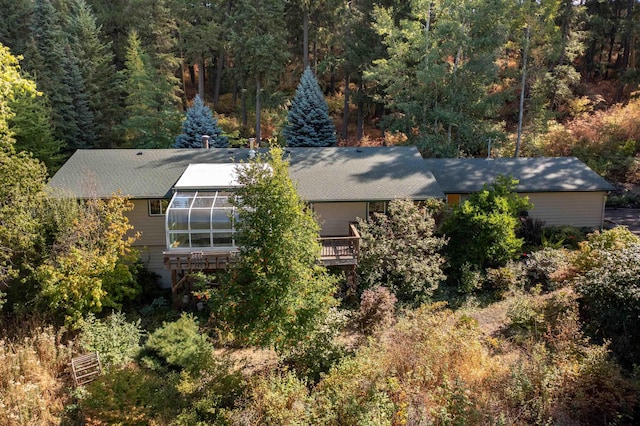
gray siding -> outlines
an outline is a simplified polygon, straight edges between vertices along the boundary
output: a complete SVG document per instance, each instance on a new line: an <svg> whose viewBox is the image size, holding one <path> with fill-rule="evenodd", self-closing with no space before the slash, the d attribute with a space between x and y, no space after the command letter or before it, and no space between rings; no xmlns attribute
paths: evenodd
<svg viewBox="0 0 640 426"><path fill-rule="evenodd" d="M366 218L367 210L367 202L330 202L328 203L314 203L313 208L316 214L321 227L320 236L345 236L349 235L349 224L356 221L359 218Z"/></svg>
<svg viewBox="0 0 640 426"><path fill-rule="evenodd" d="M578 227L586 227L601 228L603 223L603 212L605 199L606 195L605 192L552 192L548 193L522 193L521 195L529 197L529 200L535 207L529 212L531 217L544 221L546 225L550 226L563 225L570 225Z"/></svg>

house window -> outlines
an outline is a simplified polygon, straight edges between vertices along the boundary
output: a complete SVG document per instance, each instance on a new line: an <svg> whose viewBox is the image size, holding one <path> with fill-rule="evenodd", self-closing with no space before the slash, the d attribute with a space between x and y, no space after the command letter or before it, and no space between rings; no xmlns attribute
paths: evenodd
<svg viewBox="0 0 640 426"><path fill-rule="evenodd" d="M164 215L169 204L169 200L165 199L149 199L148 202L148 210L150 216L160 216Z"/></svg>
<svg viewBox="0 0 640 426"><path fill-rule="evenodd" d="M176 192L173 197L167 209L166 220L167 245L168 249L215 248L230 248L236 246L235 235L235 224L238 219L237 211L229 202L229 193L218 191L199 191L197 192Z"/></svg>
<svg viewBox="0 0 640 426"><path fill-rule="evenodd" d="M371 216L375 213L386 214L387 210L387 204L389 204L385 201L376 201L374 202L369 202L368 205L368 215Z"/></svg>

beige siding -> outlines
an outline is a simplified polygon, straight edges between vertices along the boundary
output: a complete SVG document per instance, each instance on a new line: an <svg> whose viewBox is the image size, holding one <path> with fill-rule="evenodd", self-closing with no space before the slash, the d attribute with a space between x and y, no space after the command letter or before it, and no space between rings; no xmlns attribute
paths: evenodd
<svg viewBox="0 0 640 426"><path fill-rule="evenodd" d="M166 249L165 224L165 216L150 216L148 212L148 200L133 200L134 205L134 209L127 214L131 225L134 227L133 232L140 232L141 236L133 245L140 251L140 258L142 262L148 270L157 274L160 276L160 283L163 288L171 288L171 278L170 271L165 270L163 253Z"/></svg>
<svg viewBox="0 0 640 426"><path fill-rule="evenodd" d="M578 227L586 227L601 228L603 221L603 211L605 199L605 192L551 192L549 193L525 193L521 194L529 197L529 201L534 205L533 209L529 212L532 218L539 219L545 222L547 226L564 225L570 225Z"/></svg>
<svg viewBox="0 0 640 426"><path fill-rule="evenodd" d="M137 246L160 246L164 247L166 245L165 226L165 216L150 216L148 212L148 200L133 200L134 205L134 209L127 215L131 224L134 228L134 232L141 232L141 238L134 244Z"/></svg>
<svg viewBox="0 0 640 426"><path fill-rule="evenodd" d="M140 251L140 259L148 270L157 274L160 276L160 283L162 288L171 288L171 272L164 267L164 258L163 253L166 249L164 245L160 246L150 246L140 247L136 248Z"/></svg>
<svg viewBox="0 0 640 426"><path fill-rule="evenodd" d="M332 203L314 203L313 208L318 218L321 228L320 236L344 236L349 235L349 224L356 221L359 218L365 218L367 213L367 202L334 202Z"/></svg>

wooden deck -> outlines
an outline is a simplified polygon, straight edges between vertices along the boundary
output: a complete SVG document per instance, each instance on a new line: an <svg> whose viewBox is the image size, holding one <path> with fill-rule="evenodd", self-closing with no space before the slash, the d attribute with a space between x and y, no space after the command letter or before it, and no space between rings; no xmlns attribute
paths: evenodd
<svg viewBox="0 0 640 426"><path fill-rule="evenodd" d="M239 254L239 250L236 249L232 251L212 251L208 250L196 251L164 251L164 264L166 269L173 271L194 271L226 269L230 265L238 260ZM327 266L357 265L358 261L360 244L360 236L355 226L350 224L350 235L341 237L324 237L319 239L322 247L320 263Z"/></svg>

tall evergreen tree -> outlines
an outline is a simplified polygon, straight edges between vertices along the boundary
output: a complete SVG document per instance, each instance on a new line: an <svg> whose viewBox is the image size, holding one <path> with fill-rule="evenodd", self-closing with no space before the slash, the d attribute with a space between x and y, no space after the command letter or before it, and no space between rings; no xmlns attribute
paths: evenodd
<svg viewBox="0 0 640 426"><path fill-rule="evenodd" d="M54 137L51 127L51 111L44 95L20 94L9 102L11 110L14 114L8 122L15 141L15 149L19 152L23 151L29 152L36 158L44 163L50 172L56 171L64 159L61 153L64 143Z"/></svg>
<svg viewBox="0 0 640 426"><path fill-rule="evenodd" d="M389 58L375 60L372 69L364 75L371 81L383 87L386 106L395 109L396 114L389 117L388 128L401 131L432 156L453 156L461 154L481 154L485 152L487 137L497 136L502 129L491 126L489 119L494 118L501 100L493 89L498 77L497 58L507 39L507 29L500 11L504 9L504 0L479 1L475 0L463 1L443 0L438 2L424 1L410 2L409 18L397 20L393 9L375 8L375 30L381 35Z"/></svg>
<svg viewBox="0 0 640 426"><path fill-rule="evenodd" d="M66 33L62 31L58 18L58 13L50 0L36 0L30 25L31 39L26 56L26 63L28 71L34 76L39 89L46 95L50 103L52 114L52 125L55 137L64 142L64 148L68 153L78 148L90 148L94 146L95 142L93 115L86 105L88 98L84 86L84 79L79 71L77 58L70 46L69 39Z"/></svg>
<svg viewBox="0 0 640 426"><path fill-rule="evenodd" d="M180 124L180 119L175 102L176 98L171 84L162 78L151 65L149 57L141 46L137 32L133 31L130 35L126 61L126 67L120 74L122 81L121 88L126 95L125 102L125 111L126 117L120 126L126 146L140 148L167 148L173 144L173 136L179 132Z"/></svg>
<svg viewBox="0 0 640 426"><path fill-rule="evenodd" d="M84 81L85 90L87 94L90 110L94 116L96 139L96 144L101 147L111 147L115 142L114 127L118 121L118 117L121 113L115 75L114 56L110 49L111 43L105 43L100 38L100 28L97 24L92 10L85 0L70 0L70 14L67 31L69 35L71 47L77 58L80 72Z"/></svg>
<svg viewBox="0 0 640 426"><path fill-rule="evenodd" d="M328 107L317 81L311 69L307 67L302 76L288 114L287 123L283 131L289 147L306 147L333 146L337 144L335 126L328 112Z"/></svg>
<svg viewBox="0 0 640 426"><path fill-rule="evenodd" d="M266 347L273 346L278 350L305 340L323 320L335 300L332 295L335 290L335 279L330 276L324 267L318 265L321 248L318 242L319 225L298 195L288 173L288 163L282 157L282 150L276 147L271 150L270 167L265 167L265 158L258 157L244 168L237 170L240 187L232 202L238 209L239 219L237 227L241 249L240 259L228 280L214 291L211 307L233 328L234 334L250 343Z"/></svg>
<svg viewBox="0 0 640 426"><path fill-rule="evenodd" d="M194 99L193 104L187 111L185 120L182 126L182 133L176 137L175 144L175 148L203 148L202 136L206 135L210 136L209 147L223 148L228 147L228 141L227 137L223 135L221 130L218 125L217 120L213 115L211 109L205 104L198 94Z"/></svg>

